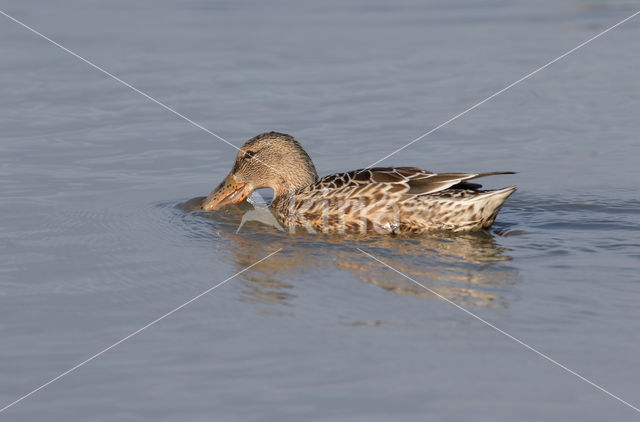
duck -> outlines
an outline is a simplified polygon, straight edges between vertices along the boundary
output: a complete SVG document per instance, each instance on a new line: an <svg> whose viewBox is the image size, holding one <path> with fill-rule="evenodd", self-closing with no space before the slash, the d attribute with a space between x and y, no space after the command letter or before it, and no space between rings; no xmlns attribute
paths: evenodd
<svg viewBox="0 0 640 422"><path fill-rule="evenodd" d="M202 202L201 207L204 211L219 210L246 200L254 190L266 188L273 189L273 198L268 208L283 225L293 231L297 228L304 228L313 233L375 233L396 235L425 233L436 230L457 231L485 230L491 228L504 202L516 191L517 185L495 190L481 190L481 185L469 180L495 175L514 174L511 170L477 173L435 173L416 167L374 167L333 174L320 178L310 157L297 140L291 135L272 131L258 135L248 141L240 148L230 173Z"/></svg>

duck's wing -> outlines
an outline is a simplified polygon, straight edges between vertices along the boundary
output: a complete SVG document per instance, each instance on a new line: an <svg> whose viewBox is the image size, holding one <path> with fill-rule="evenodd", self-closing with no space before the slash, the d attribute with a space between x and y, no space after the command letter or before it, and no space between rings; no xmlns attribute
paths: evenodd
<svg viewBox="0 0 640 422"><path fill-rule="evenodd" d="M510 174L514 174L514 172L507 171L474 173L432 173L428 174L420 173L412 173L408 170L405 177L408 189L405 193L411 195L420 195L436 193L450 188L471 189L479 189L483 185L467 182L470 180L493 175ZM403 168L400 173L406 172Z"/></svg>
<svg viewBox="0 0 640 422"><path fill-rule="evenodd" d="M350 172L334 174L319 179L313 186L313 190L332 190L347 187L360 187L373 184L383 184L391 187L394 193L410 195L421 195L435 193L452 187L470 189L477 189L482 185L466 182L469 180L492 175L505 174L514 174L514 172L454 173L433 173L426 170L414 167L377 167L375 168L354 170Z"/></svg>

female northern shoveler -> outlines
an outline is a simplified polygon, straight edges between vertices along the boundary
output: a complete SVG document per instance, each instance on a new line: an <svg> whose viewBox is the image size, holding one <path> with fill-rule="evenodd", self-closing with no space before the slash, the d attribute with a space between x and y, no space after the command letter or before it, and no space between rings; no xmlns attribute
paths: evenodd
<svg viewBox="0 0 640 422"><path fill-rule="evenodd" d="M275 192L270 207L287 227L298 225L325 232L363 232L374 230L379 233L406 234L441 229L457 231L489 228L493 223L503 203L516 190L515 186L497 190L479 191L480 186L467 180L498 174L513 174L513 172L463 173L433 173L414 167L386 167L363 169L326 176L320 179L310 158L298 142L290 135L270 131L257 136L246 142L240 150L230 174L202 203L202 210L214 210L243 201L256 189L271 188Z"/></svg>

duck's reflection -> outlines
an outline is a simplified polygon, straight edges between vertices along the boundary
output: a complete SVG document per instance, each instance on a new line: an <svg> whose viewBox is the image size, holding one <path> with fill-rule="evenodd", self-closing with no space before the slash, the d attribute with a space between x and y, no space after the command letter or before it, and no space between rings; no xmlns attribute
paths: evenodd
<svg viewBox="0 0 640 422"><path fill-rule="evenodd" d="M380 263L373 260L355 248L361 248L394 268L462 306L482 306L499 307L506 306L505 299L498 293L505 285L515 282L518 272L509 265L510 258L505 248L500 246L493 235L482 232L462 234L436 233L428 237L402 238L380 235L364 237L281 233L275 229L253 222L247 223L240 232L235 233L243 213L248 209L243 206L230 209L222 213L203 213L198 215L212 225L214 234L225 240L225 247L219 250L235 263L238 271L254 263L276 249L283 250L241 275L247 281L240 300L261 303L292 304L295 298L295 278L300 279L318 267L331 267L351 273L361 280L397 294L431 298L436 296Z"/></svg>

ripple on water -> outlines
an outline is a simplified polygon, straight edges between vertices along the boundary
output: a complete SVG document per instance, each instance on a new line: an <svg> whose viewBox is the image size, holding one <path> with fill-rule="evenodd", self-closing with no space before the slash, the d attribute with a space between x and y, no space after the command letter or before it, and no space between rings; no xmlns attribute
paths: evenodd
<svg viewBox="0 0 640 422"><path fill-rule="evenodd" d="M393 293L429 298L433 294L403 278L381 264L373 262L355 248L363 248L409 276L428 283L428 287L460 303L471 306L505 306L505 287L518 281L518 267L511 264L510 250L502 245L501 238L513 239L506 242L523 250L536 250L533 260L544 256L567 261L547 263L550 267L568 268L574 265L569 261L576 255L597 253L604 250L630 257L638 255L639 244L631 238L638 229L637 220L640 202L634 199L612 200L581 195L569 199L520 194L505 204L492 233L440 233L412 238L394 238L387 236L345 236L319 234L311 235L302 231L293 234L281 232L258 223L248 223L239 233L237 229L243 213L252 208L247 204L228 208L220 212L202 212L197 209L202 197L177 204L167 203L159 206L172 210L170 220L183 237L201 242L205 245L215 243L219 254L237 265L238 270L262 258L270 251L282 248L283 252L272 257L253 272L244 300L288 303L295 295L290 294L291 284L280 281L305 269L322 267L350 273L362 281Z"/></svg>
<svg viewBox="0 0 640 422"><path fill-rule="evenodd" d="M164 289L172 289L176 281L191 268L188 258L189 252L181 248L190 240L181 236L183 227L190 227L201 221L192 215L174 212L175 204L157 206L133 197L129 200L124 199L115 206L87 200L80 207L74 205L78 201L59 201L52 206L21 209L18 203L15 210L5 203L2 211L8 211L1 227L2 294L27 295L41 295L50 293L75 295L96 292L110 292L126 301L157 294ZM209 238L204 222L203 229L194 229L193 233ZM176 224L175 219L193 219L192 223Z"/></svg>
<svg viewBox="0 0 640 422"><path fill-rule="evenodd" d="M363 248L409 276L420 280L428 287L446 297L469 306L504 306L504 300L501 296L502 286L514 283L518 273L509 263L508 250L498 243L495 236L485 233L455 234L443 232L428 236L404 238L379 235L357 236L349 235L309 234L303 231L293 233L279 232L274 228L256 223L248 223L238 232L238 225L244 212L253 208L247 204L229 207L219 212L202 212L197 209L198 197L172 206L175 214L171 221L178 223L183 236L217 246L223 260L236 263L238 270L257 261L273 250L282 248L282 252L273 256L253 269L250 275L243 276L247 283L242 300L261 302L289 303L296 296L291 293L292 283L287 280L301 273L321 268L349 273L365 283L377 286L392 293L433 299L432 293L399 275L392 270L362 254L357 248Z"/></svg>
<svg viewBox="0 0 640 422"><path fill-rule="evenodd" d="M605 251L630 256L638 253L638 244L635 239L640 228L640 200L628 196L624 199L581 194L570 197L528 195L520 193L506 204L501 217L518 221L520 226L529 233L528 242L520 244L521 248L538 250L549 256L567 254L590 254Z"/></svg>

